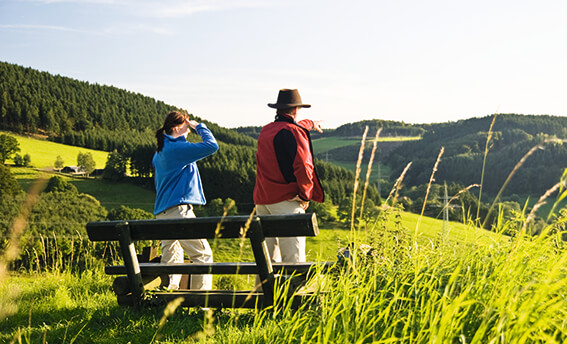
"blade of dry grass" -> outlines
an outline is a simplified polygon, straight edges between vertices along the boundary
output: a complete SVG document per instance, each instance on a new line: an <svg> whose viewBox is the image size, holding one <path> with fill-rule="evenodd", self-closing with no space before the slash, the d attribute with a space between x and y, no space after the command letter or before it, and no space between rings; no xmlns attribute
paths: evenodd
<svg viewBox="0 0 567 344"><path fill-rule="evenodd" d="M411 166L413 162L409 162L405 167L404 169L394 184L388 196L384 202L385 206L390 199L393 195L398 195L397 194L398 190L401 188L400 186L407 172ZM394 196L394 199L398 197Z"/></svg>
<svg viewBox="0 0 567 344"><path fill-rule="evenodd" d="M438 165L444 152L444 147L441 147L441 148L436 161L433 168L428 185L423 203L421 212L416 224L414 241L415 240L417 240L418 229L420 225L423 216L427 201L431 185L435 181L434 177L436 172L437 172Z"/></svg>
<svg viewBox="0 0 567 344"><path fill-rule="evenodd" d="M519 169L525 162L535 151L544 149L544 145L551 142L562 142L561 140L555 139L547 139L541 143L531 148L518 162L510 173L497 194L490 207L488 211L485 219L482 225L483 229L486 224L489 217L504 190L512 178Z"/></svg>
<svg viewBox="0 0 567 344"><path fill-rule="evenodd" d="M357 162L355 176L353 191L353 198L351 216L351 227L350 225L351 232L354 228L354 218L356 203L356 197L359 181L360 169L363 156L365 143L368 130L368 126L366 126L363 134Z"/></svg>
<svg viewBox="0 0 567 344"><path fill-rule="evenodd" d="M535 219L536 213L538 209L546 203L545 201L547 198L561 187L563 188L566 186L565 181L561 181L557 183L554 186L549 189L539 198L537 203L533 206L524 223L521 230L521 233L525 233L528 224Z"/></svg>
<svg viewBox="0 0 567 344"><path fill-rule="evenodd" d="M481 173L481 179L480 184L478 201L476 218L477 222L479 218L480 203L481 205L482 189L484 180L486 161L487 156L489 151L492 147L490 143L493 133L493 128L496 118L498 114L497 113L493 115L493 118L488 131L484 154L483 159L483 163Z"/></svg>
<svg viewBox="0 0 567 344"><path fill-rule="evenodd" d="M472 188L481 186L478 184L472 184L462 189L458 192L452 197L448 200L446 206L445 204L441 211L440 213L439 211L438 217L441 213L441 212L445 210L445 208L449 207L452 201L456 200L459 196L465 192L466 192Z"/></svg>
<svg viewBox="0 0 567 344"><path fill-rule="evenodd" d="M375 156L375 151L376 153L378 139L380 134L383 128L379 128L376 133L375 139L374 139L373 143L373 147L371 153L370 159L368 164L365 183L364 185L362 198L360 210L360 218L362 218L365 200L370 177L372 168L373 161Z"/></svg>

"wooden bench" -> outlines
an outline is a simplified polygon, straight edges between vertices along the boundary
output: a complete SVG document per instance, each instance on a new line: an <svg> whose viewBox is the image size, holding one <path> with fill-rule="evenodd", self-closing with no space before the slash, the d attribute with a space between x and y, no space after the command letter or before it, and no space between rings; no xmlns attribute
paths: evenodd
<svg viewBox="0 0 567 344"><path fill-rule="evenodd" d="M107 266L104 271L110 275L126 275L120 279L126 283L126 287L114 287L120 305L139 306L150 294L153 299L168 302L179 297L183 297L182 305L187 307L238 308L262 308L273 304L276 285L275 274L288 275L298 275L305 279L316 263L298 263L272 264L269 258L265 238L270 237L318 236L318 226L315 213L301 214L249 216L206 217L183 219L90 222L86 225L89 239L93 241L118 241L124 265L118 266ZM175 264L147 263L140 263L133 242L140 240L195 239L200 238L212 239L235 238L249 238L256 263L228 262ZM259 275L262 282L262 290L206 290L146 291L144 287L144 277L169 274L248 274ZM309 294L300 295L291 294L292 307L298 307ZM322 264L325 270L335 263L327 262ZM115 285L119 285L120 277L115 280Z"/></svg>

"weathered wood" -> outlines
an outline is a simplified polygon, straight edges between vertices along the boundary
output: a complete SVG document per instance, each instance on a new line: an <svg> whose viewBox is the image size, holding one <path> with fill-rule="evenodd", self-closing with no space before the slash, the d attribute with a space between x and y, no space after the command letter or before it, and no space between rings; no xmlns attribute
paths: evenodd
<svg viewBox="0 0 567 344"><path fill-rule="evenodd" d="M180 297L184 299L180 306L187 307L199 307L222 308L261 308L265 307L264 302L265 295L263 293L248 291L228 291L212 290L208 291L194 290L188 291L166 292L156 292L152 294L155 297L164 302L170 302Z"/></svg>
<svg viewBox="0 0 567 344"><path fill-rule="evenodd" d="M169 264L153 263L139 263L140 270L143 276L149 275L170 274L241 274L245 275L258 274L258 268L255 262L239 263L238 262L232 263L211 263L209 264L203 263ZM288 274L297 273L306 273L313 267L313 263L307 262L305 263L272 263L274 273ZM105 266L105 273L109 275L122 275L127 273L125 265L118 265L116 266ZM324 263L324 269L329 268L335 262Z"/></svg>
<svg viewBox="0 0 567 344"><path fill-rule="evenodd" d="M156 240L199 239L203 238L208 239L219 238L237 238L242 237L246 230L246 226L249 220L249 216L232 216L228 217L207 217L175 219L136 220L128 222L131 230L133 240ZM91 241L113 241L118 240L118 235L113 229L119 221L101 221L87 223L87 232ZM255 217L251 221L259 224L259 218Z"/></svg>
<svg viewBox="0 0 567 344"><path fill-rule="evenodd" d="M136 300L141 300L144 293L144 286L134 245L131 236L130 229L127 222L121 222L116 224L116 231L119 233L118 238L122 255L127 272L133 297Z"/></svg>
<svg viewBox="0 0 567 344"><path fill-rule="evenodd" d="M118 295L127 295L127 294L131 293L131 291L129 279L127 276L119 276L114 279L112 287L115 294Z"/></svg>
<svg viewBox="0 0 567 344"><path fill-rule="evenodd" d="M275 273L282 275L297 275L297 281L289 281L298 286L304 282L315 263L296 263L272 264L267 249L265 237L317 236L319 230L315 214L291 214L281 215L206 217L184 219L116 221L91 222L87 224L87 231L91 241L119 241L124 264L120 266L106 266L106 274L115 275L127 274L126 278L118 277L113 284L119 304L128 306L139 305L145 294L143 281L170 274L258 274L262 283L261 292L241 291L225 291L181 290L173 292L150 292L152 296L167 302L179 297L184 297L183 306L219 307L236 307L253 308L271 306L274 301ZM251 263L224 263L160 264L154 258L151 252L145 252L139 258L149 262L140 263L132 242L139 240L162 240L169 239L178 240L189 239L238 238L249 237L255 261ZM305 297L290 294L287 296L292 298L293 307L297 307ZM333 263L325 263L324 270Z"/></svg>
<svg viewBox="0 0 567 344"><path fill-rule="evenodd" d="M315 214L270 215L254 216L248 226L249 216L206 217L179 219L134 220L126 222L130 228L132 241L140 240L189 239L238 238L252 235L253 224L260 225L254 228L261 228L265 237L317 236L319 231ZM86 227L90 241L118 241L118 234L115 229L118 224L126 223L123 221L102 221L98 222L89 222Z"/></svg>
<svg viewBox="0 0 567 344"><path fill-rule="evenodd" d="M264 297L264 305L269 305L273 304L274 294L274 273L263 232L260 227L253 227L249 237L253 253L255 259Z"/></svg>
<svg viewBox="0 0 567 344"><path fill-rule="evenodd" d="M265 237L287 237L306 236L313 237L319 235L319 229L315 213L306 213L304 214L269 215L262 215L258 216L260 219L263 233Z"/></svg>
<svg viewBox="0 0 567 344"><path fill-rule="evenodd" d="M225 291L215 290L207 291L192 290L188 291L166 292L157 292L152 294L163 302L168 303L180 297L184 298L181 304L182 307L198 307L221 308L255 308L260 309L272 305L272 303L266 303L265 294L251 291ZM291 308L296 309L300 307L304 302L312 296L311 294L298 294L290 297Z"/></svg>

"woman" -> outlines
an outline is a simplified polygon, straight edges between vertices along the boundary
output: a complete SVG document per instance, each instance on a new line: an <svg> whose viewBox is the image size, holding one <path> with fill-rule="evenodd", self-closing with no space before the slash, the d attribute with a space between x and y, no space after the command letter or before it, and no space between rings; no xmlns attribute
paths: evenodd
<svg viewBox="0 0 567 344"><path fill-rule="evenodd" d="M191 218L195 217L192 207L193 204L204 205L206 202L196 161L215 153L218 149L218 145L210 130L203 124L189 119L187 115L178 111L173 111L166 116L163 127L156 131L157 149L153 159L154 174L156 193L154 212L157 219ZM192 239L190 240L162 240L162 263L184 263L184 250L193 262L204 263L209 263L213 262L212 251L206 239ZM191 275L190 288L208 290L212 288L212 275ZM181 275L170 275L168 289L174 290L179 288ZM203 142L195 143L188 142L186 138L191 128L200 136Z"/></svg>

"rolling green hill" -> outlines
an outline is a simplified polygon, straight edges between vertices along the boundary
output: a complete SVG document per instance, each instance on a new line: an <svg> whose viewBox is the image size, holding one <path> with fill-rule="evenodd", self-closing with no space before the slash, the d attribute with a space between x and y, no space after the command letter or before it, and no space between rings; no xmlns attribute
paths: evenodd
<svg viewBox="0 0 567 344"><path fill-rule="evenodd" d="M96 164L96 168L104 168L108 154L107 152L73 146L66 145L45 140L46 139L40 139L14 134L7 132L0 132L0 134L6 134L14 136L18 141L21 150L19 155L30 154L32 166L40 169L53 168L57 156L61 156L65 164L65 165L76 166L77 164L77 157L80 152L87 153L91 153Z"/></svg>
<svg viewBox="0 0 567 344"><path fill-rule="evenodd" d="M371 147L371 139L378 128L382 128L371 179L371 198L379 203L377 185L384 197L408 162L412 164L403 181L405 191L428 182L441 147L445 149L434 178L437 184L456 184L462 188L479 183L484 174L483 197L493 200L515 166L530 149L539 146L510 180L502 194L503 199L520 202L528 198L537 199L559 179L567 165L567 145L562 144L567 138L567 117L501 114L446 123L414 124L376 119L346 124L313 136L318 168L323 176L323 185L335 206L353 191L354 174L344 173L345 168L354 171L359 149L359 139L365 127L369 127L368 142L364 154L362 176L363 181ZM109 86L87 83L7 63L0 62L0 129L15 132L47 135L54 141L107 152L115 150L130 163L132 175L143 178L151 177L150 161L154 148L152 129L159 127L164 114L175 107L143 95ZM260 127L229 129L207 122L221 146L218 153L202 161L202 177L211 198L231 198L246 207L250 207L255 174L255 139ZM28 152L36 166L51 166L55 160L40 152L34 154ZM62 157L69 166L76 161L76 153ZM489 148L484 169L485 146Z"/></svg>
<svg viewBox="0 0 567 344"><path fill-rule="evenodd" d="M129 174L138 179L145 179L147 184L152 175L151 161L155 148L154 130L161 126L164 116L176 107L143 95L114 87L88 83L0 61L0 129L21 134L48 136L50 141L107 152L115 152L120 160L129 163ZM252 193L255 181L255 139L189 114L191 118L206 123L219 143L220 148L218 152L200 161L199 168L208 199L230 198L236 201L240 210L253 208ZM345 193L352 192L355 176L337 165L318 163L325 175L322 181L329 199L337 206ZM36 166L51 166L55 160L44 155L35 157L29 152ZM378 202L377 190L371 185L368 197ZM64 156L64 160L69 166L77 159L73 156ZM190 134L189 140L196 143L199 139L195 134Z"/></svg>

